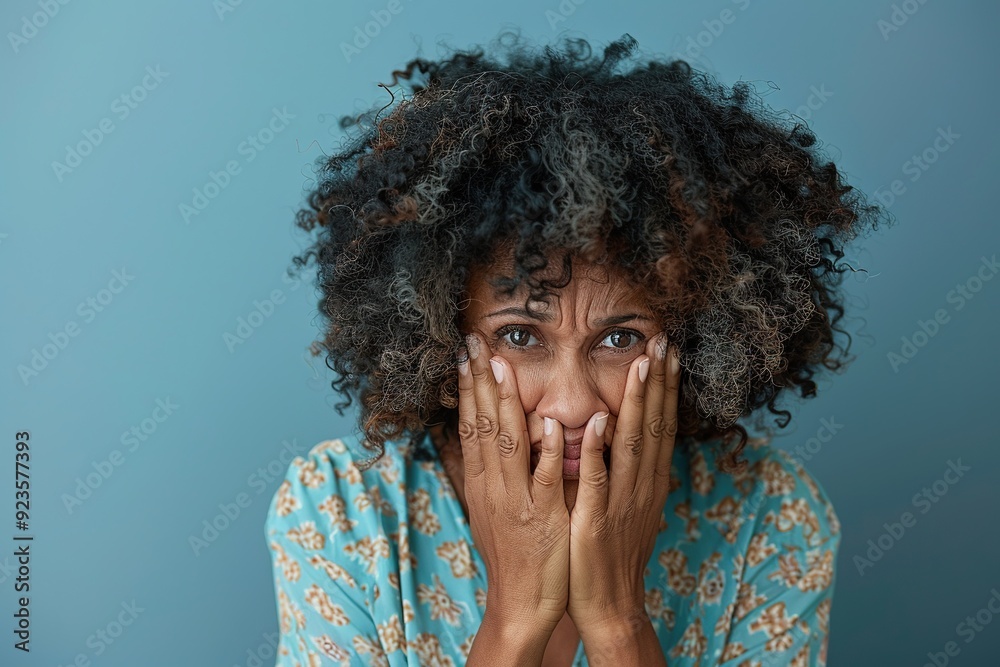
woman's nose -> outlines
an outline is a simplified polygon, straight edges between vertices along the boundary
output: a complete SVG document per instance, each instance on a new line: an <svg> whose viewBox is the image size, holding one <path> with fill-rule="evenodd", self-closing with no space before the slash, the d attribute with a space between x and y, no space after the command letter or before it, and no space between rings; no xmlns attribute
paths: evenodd
<svg viewBox="0 0 1000 667"><path fill-rule="evenodd" d="M610 412L608 405L602 398L598 379L585 369L567 364L562 364L553 368L544 381L541 397L534 411L541 417L548 417L558 420L563 426L568 438L582 437L583 430L594 413L601 412ZM578 430L580 434L569 434L570 430Z"/></svg>

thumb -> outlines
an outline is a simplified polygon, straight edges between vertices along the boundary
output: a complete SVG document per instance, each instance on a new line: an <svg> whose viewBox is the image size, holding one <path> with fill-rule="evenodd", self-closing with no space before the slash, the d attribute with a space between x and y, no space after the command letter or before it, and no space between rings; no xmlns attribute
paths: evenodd
<svg viewBox="0 0 1000 667"><path fill-rule="evenodd" d="M542 449L538 463L533 474L532 497L538 504L551 505L564 504L563 477L563 466L564 442L562 425L555 419L544 417L544 432L541 443Z"/></svg>

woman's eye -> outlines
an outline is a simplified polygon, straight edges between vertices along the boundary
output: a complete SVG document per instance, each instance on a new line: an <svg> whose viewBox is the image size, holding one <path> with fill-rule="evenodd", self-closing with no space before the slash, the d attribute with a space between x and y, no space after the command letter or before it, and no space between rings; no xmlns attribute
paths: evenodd
<svg viewBox="0 0 1000 667"><path fill-rule="evenodd" d="M513 347L527 347L530 341L533 337L526 329L514 327L505 327L498 332L498 338Z"/></svg>
<svg viewBox="0 0 1000 667"><path fill-rule="evenodd" d="M537 339L525 328L511 325L504 327L497 331L496 336L497 341L503 343L512 348L527 348L532 347L538 343ZM643 336L635 332L627 330L614 330L602 340L602 346L607 348L616 353L622 353L631 351L642 341Z"/></svg>
<svg viewBox="0 0 1000 667"><path fill-rule="evenodd" d="M626 351L630 349L640 336L632 332L623 330L617 330L608 335L603 342L611 341L609 346L616 351Z"/></svg>

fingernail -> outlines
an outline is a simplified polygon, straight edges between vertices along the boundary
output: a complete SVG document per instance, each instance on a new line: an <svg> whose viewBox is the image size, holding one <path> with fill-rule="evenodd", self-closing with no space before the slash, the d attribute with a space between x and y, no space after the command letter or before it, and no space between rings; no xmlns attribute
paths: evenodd
<svg viewBox="0 0 1000 667"><path fill-rule="evenodd" d="M667 345L667 338L665 334L661 333L655 346L657 359L659 361L664 361Z"/></svg>
<svg viewBox="0 0 1000 667"><path fill-rule="evenodd" d="M466 342L468 351L471 358L474 359L478 358L480 350L479 341L477 337L473 334L466 335Z"/></svg>
<svg viewBox="0 0 1000 667"><path fill-rule="evenodd" d="M503 365L494 359L490 359L490 361L497 384L503 383L504 373Z"/></svg>
<svg viewBox="0 0 1000 667"><path fill-rule="evenodd" d="M649 365L649 359L647 358L640 362L638 369L638 373L640 381L644 382L647 377L648 373Z"/></svg>
<svg viewBox="0 0 1000 667"><path fill-rule="evenodd" d="M554 427L554 420L545 416L544 421L544 431L545 435L551 435L553 431Z"/></svg>
<svg viewBox="0 0 1000 667"><path fill-rule="evenodd" d="M456 360L459 371L463 376L468 374L468 351L465 346L460 346L457 354L456 355Z"/></svg>
<svg viewBox="0 0 1000 667"><path fill-rule="evenodd" d="M599 436L603 436L607 422L608 417L608 413L603 413L603 415L597 418L594 423L595 427L595 433Z"/></svg>
<svg viewBox="0 0 1000 667"><path fill-rule="evenodd" d="M671 371L676 373L680 369L679 354L679 349L675 346L672 347L672 352Z"/></svg>

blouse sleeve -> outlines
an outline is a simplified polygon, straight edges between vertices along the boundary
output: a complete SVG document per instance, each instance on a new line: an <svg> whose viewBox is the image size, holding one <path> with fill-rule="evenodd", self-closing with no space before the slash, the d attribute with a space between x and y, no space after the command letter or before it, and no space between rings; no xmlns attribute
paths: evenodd
<svg viewBox="0 0 1000 667"><path fill-rule="evenodd" d="M841 537L839 521L826 493L801 465L783 451L775 449L764 463L761 483L749 499L751 513L756 510L750 542L743 565L743 573L731 619L728 639L718 667L824 667L826 663L835 566Z"/></svg>
<svg viewBox="0 0 1000 667"><path fill-rule="evenodd" d="M370 576L344 555L342 534L355 525L346 513L349 508L330 481L336 479L333 466L318 447L305 459L297 456L290 464L286 476L270 503L265 524L266 540L271 552L279 626L279 638L276 667L305 667L371 665L388 665L372 614Z"/></svg>

